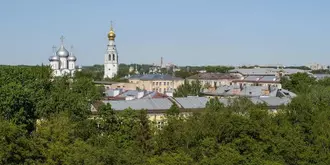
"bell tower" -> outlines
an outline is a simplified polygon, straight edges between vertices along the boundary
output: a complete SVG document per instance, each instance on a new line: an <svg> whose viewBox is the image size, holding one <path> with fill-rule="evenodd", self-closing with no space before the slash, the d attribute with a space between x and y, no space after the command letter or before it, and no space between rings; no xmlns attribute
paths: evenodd
<svg viewBox="0 0 330 165"><path fill-rule="evenodd" d="M116 35L115 33L111 21L111 25L110 30L108 34L108 42L107 49L105 54L104 65L104 78L112 78L116 76L118 72L118 55L115 43L115 39Z"/></svg>

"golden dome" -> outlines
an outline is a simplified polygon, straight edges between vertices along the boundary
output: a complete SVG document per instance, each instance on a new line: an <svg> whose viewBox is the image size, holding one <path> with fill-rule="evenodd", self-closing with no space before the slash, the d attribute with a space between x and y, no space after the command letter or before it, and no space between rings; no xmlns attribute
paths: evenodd
<svg viewBox="0 0 330 165"><path fill-rule="evenodd" d="M110 40L114 40L116 36L116 35L111 25L111 28L108 34L108 39Z"/></svg>

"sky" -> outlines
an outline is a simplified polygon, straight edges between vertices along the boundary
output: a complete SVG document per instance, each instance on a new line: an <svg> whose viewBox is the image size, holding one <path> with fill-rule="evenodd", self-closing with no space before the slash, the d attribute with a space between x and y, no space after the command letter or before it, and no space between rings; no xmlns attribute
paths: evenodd
<svg viewBox="0 0 330 165"><path fill-rule="evenodd" d="M68 50L73 45L78 65L86 65L103 64L107 43L107 34L110 28L110 21L113 21L114 28L117 36L116 41L120 63L159 64L162 56L165 63L171 63L179 65L249 65L256 64L261 65L272 64L295 65L305 65L311 63L330 64L330 0L324 0L173 0L63 0L1 0L0 5L0 64L8 64L13 65L24 64L28 65L47 64L52 52L52 45L59 47L61 34L65 37L64 44Z"/></svg>

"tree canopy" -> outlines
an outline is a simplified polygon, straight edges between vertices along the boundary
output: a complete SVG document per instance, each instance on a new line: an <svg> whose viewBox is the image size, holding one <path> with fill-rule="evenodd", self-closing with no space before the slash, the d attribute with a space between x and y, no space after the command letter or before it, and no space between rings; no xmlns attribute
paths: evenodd
<svg viewBox="0 0 330 165"><path fill-rule="evenodd" d="M72 78L66 77L55 78L51 76L49 67L40 66L33 67L21 66L1 66L0 73L0 164L107 164L117 165L121 164L148 165L158 164L163 165L172 164L185 165L224 164L228 165L251 164L264 164L268 165L286 164L290 165L323 164L330 164L330 113L329 109L330 97L330 80L326 79L317 81L303 74L292 75L289 79L284 80L285 86L299 92L298 96L291 101L291 103L278 109L276 113L269 111L265 105L256 105L246 98L231 99L231 106L225 106L219 102L218 98L210 99L204 110L195 111L184 117L179 116L180 109L175 103L166 114L169 118L164 118L164 125L160 130L148 118L154 118L154 114L148 114L146 110L135 110L130 108L123 111L115 111L110 104L100 106L98 115L91 115L89 105L100 98L100 93L89 78L76 76ZM189 87L191 91L198 92L197 88L191 89L193 85L182 87L183 91Z"/></svg>

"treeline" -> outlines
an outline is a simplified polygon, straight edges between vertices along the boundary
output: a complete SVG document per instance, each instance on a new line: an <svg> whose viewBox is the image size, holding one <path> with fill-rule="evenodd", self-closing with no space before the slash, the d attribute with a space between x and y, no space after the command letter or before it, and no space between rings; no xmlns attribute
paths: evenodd
<svg viewBox="0 0 330 165"><path fill-rule="evenodd" d="M52 78L48 67L21 67L1 66L0 71L0 164L109 164L178 165L210 165L223 164L230 165L251 164L264 164L268 165L285 164L294 165L317 164L330 164L330 113L329 109L330 97L329 80L316 81L303 74L293 76L289 79L284 80L287 86L299 92L298 97L294 98L290 104L282 107L275 113L271 113L265 105L256 105L245 98L236 99L231 106L224 106L216 99L211 99L204 110L193 113L188 117L182 117L178 108L174 104L166 114L165 124L160 129L156 127L158 123L153 123L148 120L148 113L144 110L138 111L130 109L119 112L113 110L110 105L102 105L99 109L98 115L91 114L89 105L100 97L99 89L93 85L91 78L82 76L71 79L67 77L59 78ZM307 86L309 90L304 90Z"/></svg>

